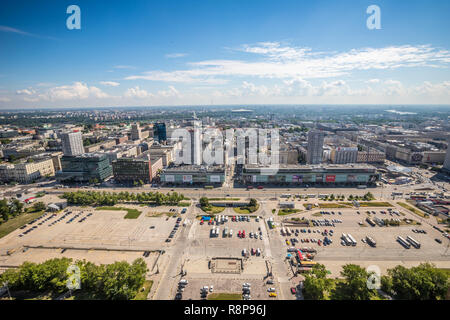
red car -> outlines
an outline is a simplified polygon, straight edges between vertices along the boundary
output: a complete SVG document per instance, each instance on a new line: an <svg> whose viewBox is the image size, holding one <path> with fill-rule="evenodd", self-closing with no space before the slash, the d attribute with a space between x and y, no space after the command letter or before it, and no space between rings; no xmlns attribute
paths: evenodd
<svg viewBox="0 0 450 320"><path fill-rule="evenodd" d="M295 287L291 287L291 289L290 289L292 294L295 295L296 293L296 288Z"/></svg>
<svg viewBox="0 0 450 320"><path fill-rule="evenodd" d="M245 238L245 229L242 233L242 238Z"/></svg>
<svg viewBox="0 0 450 320"><path fill-rule="evenodd" d="M259 186L258 185L257 189L261 190L265 188L263 186Z"/></svg>
<svg viewBox="0 0 450 320"><path fill-rule="evenodd" d="M203 222L205 221L201 220L200 225L203 225L205 223Z"/></svg>
<svg viewBox="0 0 450 320"><path fill-rule="evenodd" d="M241 237L241 231L239 229L238 236L239 237Z"/></svg>

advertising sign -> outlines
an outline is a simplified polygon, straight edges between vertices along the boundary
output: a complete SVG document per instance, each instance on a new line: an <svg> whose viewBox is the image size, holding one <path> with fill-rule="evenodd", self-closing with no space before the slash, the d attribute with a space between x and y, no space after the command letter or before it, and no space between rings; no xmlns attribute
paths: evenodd
<svg viewBox="0 0 450 320"><path fill-rule="evenodd" d="M175 182L175 178L174 175L165 175L165 181L168 182Z"/></svg>
<svg viewBox="0 0 450 320"><path fill-rule="evenodd" d="M327 175L326 178L326 182L335 182L336 180L336 175Z"/></svg>
<svg viewBox="0 0 450 320"><path fill-rule="evenodd" d="M221 181L221 177L218 175L214 175L210 176L210 182L216 183L220 183Z"/></svg>
<svg viewBox="0 0 450 320"><path fill-rule="evenodd" d="M187 183L191 183L192 181L192 175L183 175L183 182Z"/></svg>

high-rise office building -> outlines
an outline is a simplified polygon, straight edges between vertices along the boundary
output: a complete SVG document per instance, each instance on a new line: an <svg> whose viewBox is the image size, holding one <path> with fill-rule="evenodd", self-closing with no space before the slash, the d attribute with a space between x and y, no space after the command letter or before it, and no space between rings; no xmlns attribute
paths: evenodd
<svg viewBox="0 0 450 320"><path fill-rule="evenodd" d="M131 138L133 141L142 139L142 135L140 127L138 123L136 123L132 125L131 130Z"/></svg>
<svg viewBox="0 0 450 320"><path fill-rule="evenodd" d="M158 141L160 143L167 140L167 135L166 124L164 123L155 123L154 126L154 139Z"/></svg>
<svg viewBox="0 0 450 320"><path fill-rule="evenodd" d="M315 130L311 130L308 134L307 158L307 163L310 164L318 164L322 163L323 157L323 153L324 133L321 131Z"/></svg>
<svg viewBox="0 0 450 320"><path fill-rule="evenodd" d="M71 132L67 133L61 133L62 149L65 156L75 156L83 154L84 152L82 133L80 132Z"/></svg>

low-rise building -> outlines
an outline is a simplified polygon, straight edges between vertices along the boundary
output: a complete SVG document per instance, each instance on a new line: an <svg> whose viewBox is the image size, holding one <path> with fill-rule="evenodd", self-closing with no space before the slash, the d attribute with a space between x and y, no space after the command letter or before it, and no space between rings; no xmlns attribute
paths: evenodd
<svg viewBox="0 0 450 320"><path fill-rule="evenodd" d="M148 154L135 158L120 158L112 162L114 179L118 182L137 182L141 181L145 183L151 183L156 176L159 171L163 169L162 158L157 156L152 156Z"/></svg>
<svg viewBox="0 0 450 320"><path fill-rule="evenodd" d="M54 166L53 162L51 158L35 159L31 158L24 162L16 164L8 164L0 165L0 181L5 182L10 182L12 181L22 183L30 183L41 178L54 176L55 174Z"/></svg>
<svg viewBox="0 0 450 320"><path fill-rule="evenodd" d="M112 167L107 156L103 154L86 153L78 156L63 156L61 159L62 171L58 172L56 176L57 180L63 182L100 182L112 176Z"/></svg>
<svg viewBox="0 0 450 320"><path fill-rule="evenodd" d="M196 184L200 185L204 184L211 185L222 185L225 181L225 168L223 165L209 166L185 165L177 166L165 169L161 175L161 182L168 184L188 184L192 185Z"/></svg>
<svg viewBox="0 0 450 320"><path fill-rule="evenodd" d="M303 165L281 165L275 169L262 167L255 165L245 165L240 179L242 183L250 185L253 184L293 185L301 186L312 185L373 185L380 180L380 176L375 167L368 165L362 165L355 164L351 165L323 165L319 166Z"/></svg>

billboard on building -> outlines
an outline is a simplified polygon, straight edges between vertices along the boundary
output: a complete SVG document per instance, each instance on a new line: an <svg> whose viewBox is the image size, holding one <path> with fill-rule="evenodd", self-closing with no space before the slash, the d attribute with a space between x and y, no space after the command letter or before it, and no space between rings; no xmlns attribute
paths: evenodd
<svg viewBox="0 0 450 320"><path fill-rule="evenodd" d="M193 176L191 175L183 175L183 182L186 183L191 183L192 181Z"/></svg>
<svg viewBox="0 0 450 320"><path fill-rule="evenodd" d="M335 182L336 180L336 175L327 175L326 178L326 182Z"/></svg>
<svg viewBox="0 0 450 320"><path fill-rule="evenodd" d="M356 182L357 178L355 175L348 175L347 180L349 182Z"/></svg>
<svg viewBox="0 0 450 320"><path fill-rule="evenodd" d="M252 177L252 182L255 183L257 182L257 177L258 176L254 175Z"/></svg>
<svg viewBox="0 0 450 320"><path fill-rule="evenodd" d="M211 175L210 178L210 182L216 183L220 183L221 182L221 178L220 175Z"/></svg>
<svg viewBox="0 0 450 320"><path fill-rule="evenodd" d="M167 175L163 176L165 177L165 182L175 182L175 178L174 175Z"/></svg>

